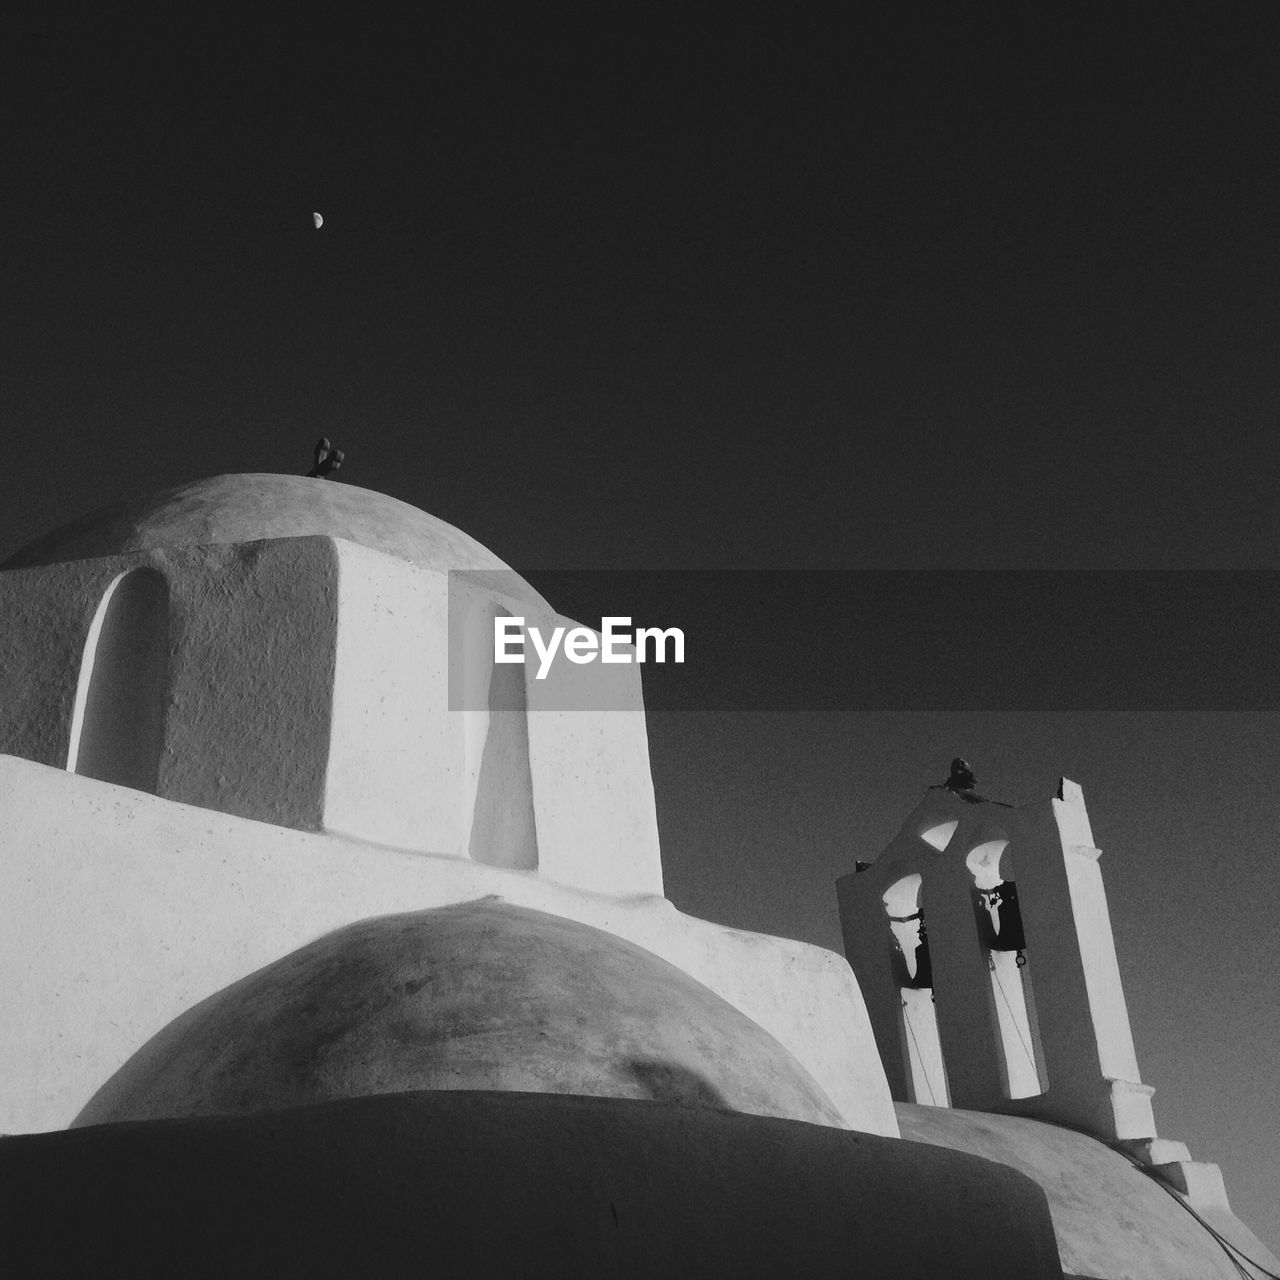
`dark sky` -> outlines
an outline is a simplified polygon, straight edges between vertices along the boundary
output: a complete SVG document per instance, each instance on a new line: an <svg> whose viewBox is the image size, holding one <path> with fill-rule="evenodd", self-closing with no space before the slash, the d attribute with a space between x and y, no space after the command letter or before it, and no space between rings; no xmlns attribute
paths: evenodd
<svg viewBox="0 0 1280 1280"><path fill-rule="evenodd" d="M533 579L560 570L1280 570L1275 454L1280 368L1280 86L1269 5L1183 12L1171 5L939 13L940 6L541 5L423 4L411 20L234 15L219 6L145 22L108 7L64 25L38 12L7 27L0 226L4 484L0 553L103 503L221 471L304 471L321 432L348 452L340 480L390 493L461 526ZM747 673L722 709L664 710L656 681L651 745L671 898L693 914L839 947L832 880L886 843L923 788L964 753L991 794L1022 802L1049 796L1064 771L1084 785L1100 843L1139 1053L1162 1131L1221 1164L1240 1214L1280 1248L1278 933L1280 726L1269 623L1280 596L1271 575L1144 580L1155 596L1071 579L1005 582L979 624L951 583L903 575L891 610L859 574L824 574L809 651L760 574L720 575L713 594L746 614L729 658ZM905 651L937 684L936 702L849 710L848 683ZM659 623L712 633L684 578ZM588 583L559 607L593 616L627 605ZM852 610L863 628L842 649L829 629Z"/></svg>

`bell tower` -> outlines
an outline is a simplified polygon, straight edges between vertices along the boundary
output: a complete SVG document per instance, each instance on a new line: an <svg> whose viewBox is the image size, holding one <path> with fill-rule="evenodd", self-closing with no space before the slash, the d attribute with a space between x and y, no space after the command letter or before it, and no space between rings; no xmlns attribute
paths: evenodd
<svg viewBox="0 0 1280 1280"><path fill-rule="evenodd" d="M1157 1138L1151 1102L1153 1091L1140 1077L1096 846L1081 786L1063 777L1054 799L1017 809L949 786L931 788L882 854L836 882L846 953L864 995L892 1094L897 1101L1021 1115L1085 1131L1125 1148L1198 1204L1227 1204L1218 1166L1192 1161L1184 1144Z"/></svg>

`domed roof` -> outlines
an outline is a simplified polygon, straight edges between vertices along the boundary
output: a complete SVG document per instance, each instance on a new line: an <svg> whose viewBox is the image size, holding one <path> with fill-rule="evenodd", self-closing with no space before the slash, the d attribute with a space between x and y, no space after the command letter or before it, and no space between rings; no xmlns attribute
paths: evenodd
<svg viewBox="0 0 1280 1280"><path fill-rule="evenodd" d="M433 570L505 570L513 576L507 589L545 606L542 598L493 553L462 531L406 503L374 491L339 482L279 474L234 474L208 478L102 509L63 526L20 549L0 567L23 568L151 549L320 535L345 539Z"/></svg>
<svg viewBox="0 0 1280 1280"><path fill-rule="evenodd" d="M366 920L326 935L234 984L179 1017L139 1050L93 1097L75 1125L214 1114L249 1114L347 1097L425 1090L513 1091L661 1100L844 1126L832 1102L796 1059L760 1026L690 976L643 948L581 923L488 898L454 906Z"/></svg>
<svg viewBox="0 0 1280 1280"><path fill-rule="evenodd" d="M1064 1274L1086 1276L1124 1276L1139 1280L1162 1280L1174 1276L1193 1275L1209 1280L1233 1280L1242 1273L1207 1228L1204 1220L1267 1268L1277 1264L1265 1246L1224 1206L1195 1215L1153 1173L1138 1169L1133 1161L1091 1136L1028 1118L901 1103L895 1105L902 1138L976 1155L1010 1167L1038 1182L1046 1193Z"/></svg>

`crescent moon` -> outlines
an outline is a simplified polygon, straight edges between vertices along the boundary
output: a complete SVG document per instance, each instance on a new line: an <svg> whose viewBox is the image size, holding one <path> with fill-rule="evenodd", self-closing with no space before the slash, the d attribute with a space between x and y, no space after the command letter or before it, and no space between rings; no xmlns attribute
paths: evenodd
<svg viewBox="0 0 1280 1280"><path fill-rule="evenodd" d="M320 229L323 224L323 218L321 214L317 212L313 212L313 218L315 229Z"/></svg>

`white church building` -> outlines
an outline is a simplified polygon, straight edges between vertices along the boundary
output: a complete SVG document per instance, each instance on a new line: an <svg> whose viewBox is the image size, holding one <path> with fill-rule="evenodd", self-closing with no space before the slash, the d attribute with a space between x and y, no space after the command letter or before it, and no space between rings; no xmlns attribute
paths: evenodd
<svg viewBox="0 0 1280 1280"><path fill-rule="evenodd" d="M933 788L886 850L837 885L847 955L687 917L666 900L638 666L555 666L550 679L493 660L494 618L575 626L492 553L460 531L396 499L335 481L238 474L198 482L87 516L28 545L0 566L0 1126L6 1274L517 1275L1077 1276L1169 1280L1280 1273L1280 1264L1232 1213L1219 1171L1155 1132L1151 1091L1140 1079L1095 845L1081 787L1064 779L1056 797L1018 810Z"/></svg>

